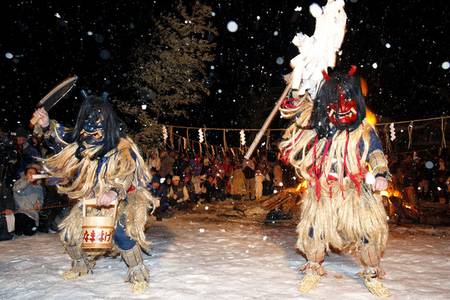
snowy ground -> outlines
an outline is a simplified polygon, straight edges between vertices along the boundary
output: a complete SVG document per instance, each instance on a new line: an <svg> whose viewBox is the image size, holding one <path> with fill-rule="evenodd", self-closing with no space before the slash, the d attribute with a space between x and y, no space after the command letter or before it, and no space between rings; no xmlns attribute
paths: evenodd
<svg viewBox="0 0 450 300"><path fill-rule="evenodd" d="M296 238L294 228L230 222L218 222L203 218L182 216L161 222L154 222L148 233L153 243L152 256L146 256L145 261L151 270L151 288L141 295L133 295L123 279L127 269L121 259L103 258L98 261L94 275L88 275L76 281L63 281L59 275L70 266L68 257L64 252L56 234L39 234L33 237L23 237L12 241L0 242L0 299L217 299L375 299L366 290L357 275L359 268L350 257L331 254L325 264L328 274L320 283L317 289L307 296L299 294L296 288L301 276L296 270L304 261L294 248ZM392 231L383 264L388 274L385 284L391 289L394 299L450 299L450 241L448 229L431 230L399 227Z"/></svg>

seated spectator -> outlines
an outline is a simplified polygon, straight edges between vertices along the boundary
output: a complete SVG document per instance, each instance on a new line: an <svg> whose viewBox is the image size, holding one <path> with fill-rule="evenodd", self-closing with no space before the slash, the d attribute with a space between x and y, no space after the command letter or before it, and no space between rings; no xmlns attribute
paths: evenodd
<svg viewBox="0 0 450 300"><path fill-rule="evenodd" d="M215 197L216 185L216 184L214 176L208 174L206 182L205 180L202 185L205 190L204 197L207 202L210 202Z"/></svg>
<svg viewBox="0 0 450 300"><path fill-rule="evenodd" d="M205 186L204 188L204 183L206 180L206 175L194 175L191 181L193 186L194 194L195 195L194 197L195 201L197 201L205 195L206 191Z"/></svg>
<svg viewBox="0 0 450 300"><path fill-rule="evenodd" d="M211 173L211 167L209 158L205 157L203 160L203 165L201 167L200 175L210 175Z"/></svg>
<svg viewBox="0 0 450 300"><path fill-rule="evenodd" d="M214 197L218 200L225 200L226 196L226 180L224 177L224 172L223 170L219 170L219 171L216 175L215 181L216 185L216 189L214 195Z"/></svg>
<svg viewBox="0 0 450 300"><path fill-rule="evenodd" d="M160 203L159 207L157 207L154 213L156 217L157 221L161 221L166 212L169 207L169 203L167 197L167 189L162 190L164 189L161 187L161 178L159 175L155 174L152 177L151 184L149 187L150 193L154 196L159 198L160 199Z"/></svg>
<svg viewBox="0 0 450 300"><path fill-rule="evenodd" d="M30 236L36 233L39 222L39 213L44 201L43 189L37 179L33 179L33 175L38 174L39 167L33 165L25 168L25 173L14 185L13 190L16 207L15 218L15 234L20 235L24 234Z"/></svg>
<svg viewBox="0 0 450 300"><path fill-rule="evenodd" d="M189 193L186 187L183 182L182 184L180 181L180 177L178 176L173 176L172 180L172 184L170 188L169 189L168 197L170 205L179 208L183 208L187 207L187 201L189 201Z"/></svg>
<svg viewBox="0 0 450 300"><path fill-rule="evenodd" d="M151 194L156 197L161 197L161 188L160 190L161 184L161 177L157 174L152 174L152 178L150 183L147 186Z"/></svg>
<svg viewBox="0 0 450 300"><path fill-rule="evenodd" d="M192 175L191 175L188 173L184 175L184 184L188 191L190 200L193 202L195 202L199 199L196 198L195 188L194 184L192 180Z"/></svg>

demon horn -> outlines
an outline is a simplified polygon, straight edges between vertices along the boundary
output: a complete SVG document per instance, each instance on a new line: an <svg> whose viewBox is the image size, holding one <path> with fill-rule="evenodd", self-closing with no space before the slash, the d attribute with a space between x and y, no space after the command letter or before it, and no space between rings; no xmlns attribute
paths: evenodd
<svg viewBox="0 0 450 300"><path fill-rule="evenodd" d="M356 73L357 69L356 65L351 65L351 67L349 71L348 70L348 75L351 77L352 76Z"/></svg>
<svg viewBox="0 0 450 300"><path fill-rule="evenodd" d="M326 71L324 70L322 70L322 74L324 79L326 80L324 81L329 81L330 79L330 78Z"/></svg>

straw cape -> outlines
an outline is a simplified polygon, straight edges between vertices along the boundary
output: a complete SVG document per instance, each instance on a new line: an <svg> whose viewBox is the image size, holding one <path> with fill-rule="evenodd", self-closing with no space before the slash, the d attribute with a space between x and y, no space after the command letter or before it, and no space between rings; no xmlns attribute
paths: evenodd
<svg viewBox="0 0 450 300"><path fill-rule="evenodd" d="M297 174L310 183L302 196L301 218L297 228L298 235L297 248L306 255L308 261L303 268L307 273L299 289L307 292L316 285L320 277L325 273L321 265L324 259L325 252L332 248L337 250L354 252L364 267L372 270L379 279L385 274L379 266L380 258L385 249L388 235L387 217L380 195L372 190L372 186L365 181L372 174L384 174L389 177L387 160L380 149L371 150L371 146L377 138L374 127L365 120L354 130L337 130L331 137L321 137L317 131L311 127L311 120L314 104L308 93L299 98L287 98L280 108L283 118L294 118L294 122L289 127L283 136L284 140L280 145L284 159L294 166ZM388 293L377 280L373 293L383 296ZM368 281L366 285L370 289Z"/></svg>
<svg viewBox="0 0 450 300"><path fill-rule="evenodd" d="M66 194L69 198L79 200L95 198L103 193L113 190L118 193L118 200L126 200L119 203L118 216L124 213L127 217L126 222L126 233L137 242L144 249L148 251L150 244L145 238L144 231L147 218L147 209L156 207L158 201L150 194L145 187L151 176L135 144L129 137L121 138L117 148L111 150L99 159L91 159L100 150L101 146L86 146L81 159L77 158L76 151L79 146L76 142L68 144L59 137L58 126L56 122L52 121L46 135L51 135L66 146L59 153L42 161L44 168L51 176L64 179L57 186L59 193ZM73 244L80 244L82 239L82 221L81 200L72 209L69 216L61 223L61 238L64 243ZM90 213L100 215L106 213L99 210Z"/></svg>

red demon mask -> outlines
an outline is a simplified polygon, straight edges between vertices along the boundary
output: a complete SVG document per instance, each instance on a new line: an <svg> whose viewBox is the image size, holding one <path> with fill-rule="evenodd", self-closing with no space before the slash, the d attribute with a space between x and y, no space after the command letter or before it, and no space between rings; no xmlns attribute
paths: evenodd
<svg viewBox="0 0 450 300"><path fill-rule="evenodd" d="M335 125L349 125L353 123L358 119L357 112L357 105L356 101L352 98L348 98L342 89L338 87L339 96L336 102L330 103L327 107L327 111L328 117L331 123Z"/></svg>

